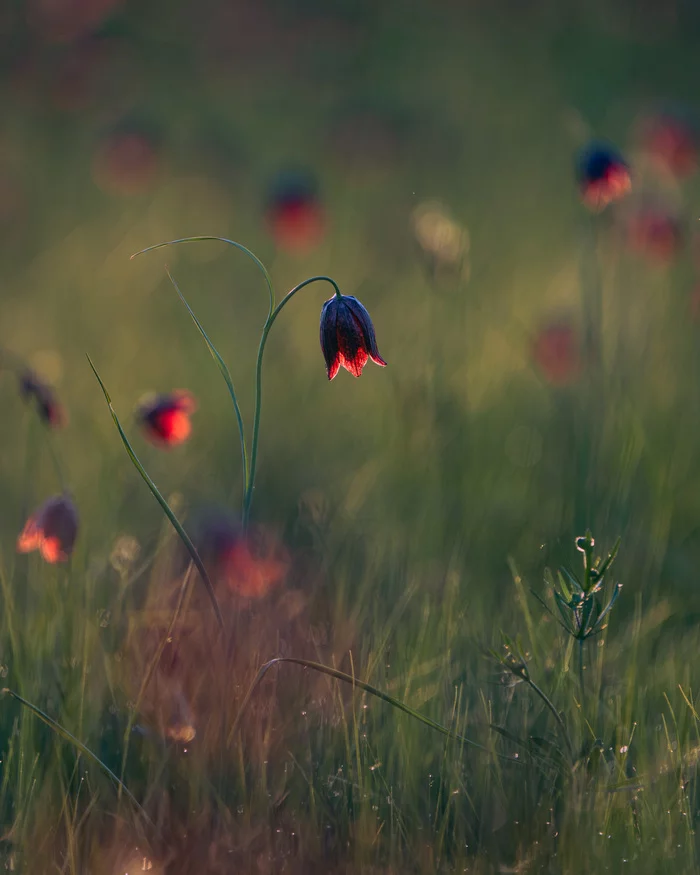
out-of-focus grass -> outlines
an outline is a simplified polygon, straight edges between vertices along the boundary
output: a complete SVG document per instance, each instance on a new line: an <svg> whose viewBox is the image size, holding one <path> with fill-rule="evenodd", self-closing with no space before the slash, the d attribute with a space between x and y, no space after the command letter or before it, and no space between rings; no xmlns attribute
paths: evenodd
<svg viewBox="0 0 700 875"><path fill-rule="evenodd" d="M576 198L571 155L591 134L608 136L635 160L634 119L652 100L696 100L697 10L681 2L631 10L628 3L510 4L382 4L199 2L119 7L100 30L101 65L85 74L93 91L86 105L71 111L56 96L57 71L77 47L39 38L16 3L0 24L0 175L20 193L7 220L0 204L0 340L58 383L71 423L54 437L81 514L80 539L70 566L53 568L13 550L28 510L58 488L42 428L3 372L0 430L0 685L13 689L62 724L122 778L154 822L150 825L99 769L7 696L0 703L0 855L14 871L136 872L145 857L156 872L497 871L696 871L698 733L696 660L698 604L697 327L688 316L695 269L688 245L670 267L653 267L625 251L612 218L596 220L604 302L603 377L552 389L531 362L532 335L562 312L579 325L582 285L591 266L590 225ZM267 302L264 282L243 256L213 242L130 261L130 254L155 242L192 234L219 234L243 241L269 266L279 294L314 273L328 273L370 309L389 368L326 382L317 336L323 289L304 290L275 325L269 344L255 519L281 532L294 558L286 586L251 604L221 591L227 636L217 639L208 606L192 588L178 627L178 668L157 676L134 711L141 684L173 615L183 575L177 542L120 446L84 356L89 352L125 414L145 390L187 387L200 399L191 441L167 455L145 445L125 415L125 426L150 474L189 526L202 504L237 506L242 485L235 419L223 382L166 277L164 259L230 368L250 424L254 356ZM604 548L623 536L615 574L625 586L608 631L588 650L584 698L557 627L531 600L532 638L523 611L528 585L540 592L543 568L572 561L573 539L589 525ZM281 165L313 167L329 217L327 236L313 254L277 253L262 220L267 184ZM106 194L95 183L90 166L102 134L125 120L152 130L163 164L154 186L132 198ZM234 737L229 733L258 666L278 654L318 659L378 686L456 732L521 761L521 766L459 746L366 695L290 664L271 670ZM411 211L430 197L442 199L469 233L469 276L428 276L412 233ZM574 742L576 768L562 764L562 742L550 712L483 653L500 645L502 631L521 637L535 679L561 710ZM680 198L691 238L697 180L671 190L640 163L636 184ZM509 555L527 583L520 591L510 579ZM489 728L491 723L526 741L522 746Z"/></svg>

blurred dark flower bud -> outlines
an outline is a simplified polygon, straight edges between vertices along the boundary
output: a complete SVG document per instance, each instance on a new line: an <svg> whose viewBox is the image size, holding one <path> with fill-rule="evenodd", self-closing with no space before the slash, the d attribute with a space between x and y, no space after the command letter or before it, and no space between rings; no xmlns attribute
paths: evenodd
<svg viewBox="0 0 700 875"><path fill-rule="evenodd" d="M279 248L293 253L304 254L314 249L322 241L326 227L326 214L319 198L315 181L311 176L303 172L284 172L273 183L266 210L266 219L269 230Z"/></svg>
<svg viewBox="0 0 700 875"><path fill-rule="evenodd" d="M50 563L64 562L68 560L73 550L78 530L78 516L76 507L68 495L60 495L49 499L30 516L18 538L16 546L18 552L23 553L39 550L43 558Z"/></svg>
<svg viewBox="0 0 700 875"><path fill-rule="evenodd" d="M549 383L555 386L564 386L572 382L578 377L581 370L581 347L579 338L573 326L566 321L557 321L543 327L535 338L533 346L533 358L540 372Z"/></svg>
<svg viewBox="0 0 700 875"><path fill-rule="evenodd" d="M320 323L320 338L322 351L326 362L328 379L332 380L342 366L355 377L359 377L365 365L370 358L378 365L383 366L387 364L380 355L377 344L373 325L368 312L356 298L344 295L340 296L335 295L323 305Z"/></svg>
<svg viewBox="0 0 700 875"><path fill-rule="evenodd" d="M183 443L189 436L191 432L191 425L190 416L197 408L197 403L193 395L188 390L175 390L169 393L157 396L142 403L137 410L137 418L143 428L145 436L154 444L163 448L169 448Z"/></svg>
<svg viewBox="0 0 700 875"><path fill-rule="evenodd" d="M54 390L44 382L32 371L27 370L19 375L19 388L21 396L28 402L34 402L41 420L52 428L58 428L65 424L67 418L64 409L58 401Z"/></svg>
<svg viewBox="0 0 700 875"><path fill-rule="evenodd" d="M631 190L631 178L629 166L614 148L604 143L592 143L580 152L577 162L577 178L582 199L589 208L599 212L609 204L620 199Z"/></svg>

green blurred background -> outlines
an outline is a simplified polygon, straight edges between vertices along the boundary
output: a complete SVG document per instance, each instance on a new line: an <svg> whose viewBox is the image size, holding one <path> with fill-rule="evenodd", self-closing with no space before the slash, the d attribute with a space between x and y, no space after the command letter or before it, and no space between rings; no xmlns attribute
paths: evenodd
<svg viewBox="0 0 700 875"><path fill-rule="evenodd" d="M605 547L623 535L619 572L630 595L620 613L664 597L671 635L698 615L700 481L696 267L697 178L676 179L649 161L639 137L639 119L671 104L691 116L697 108L700 8L695 2L612 0L462 0L169 0L162 2L4 0L0 13L0 344L29 361L58 390L71 420L55 439L83 521L77 552L88 569L125 532L152 543L163 525L160 511L129 463L84 355L91 354L145 466L166 495L179 494L188 511L212 504L237 509L242 485L235 419L221 378L164 273L165 262L232 371L248 424L252 417L254 358L267 304L263 278L243 255L219 243L165 249L130 262L132 252L164 240L202 233L234 238L252 249L269 268L279 295L308 276L327 273L371 311L386 369L368 365L360 381L343 372L329 385L318 341L318 318L329 289L317 284L303 291L275 325L268 347L255 520L280 530L291 550L308 547L307 521L342 533L359 555L370 554L375 582L361 591L386 616L406 580L391 578L397 567L411 569L427 593L447 565L460 569L460 611L478 610L486 636L500 627L512 588L508 556L535 581L545 565L571 560L573 538L589 525ZM680 246L663 260L626 247L624 207L591 217L581 203L574 173L575 154L591 137L614 141L634 167L634 194L672 204L681 226ZM0 551L9 558L28 509L58 488L43 434L5 374L0 422ZM276 240L266 212L276 177L292 167L314 176L325 230L314 246L296 249ZM568 379L551 381L532 351L546 326L566 323L578 345L591 288L599 289L603 300L602 366L581 360ZM130 415L143 392L189 388L199 400L191 441L166 454L145 443ZM415 229L429 206L457 254L433 250ZM124 131L139 136L140 164L108 150Z"/></svg>
<svg viewBox="0 0 700 875"><path fill-rule="evenodd" d="M688 318L694 271L686 249L661 269L624 256L608 223L599 257L605 285L607 347L613 351L630 310L640 327L624 360L614 359L623 392L600 413L605 458L596 469L608 495L591 520L575 519L566 433L580 386L552 391L533 366L531 340L543 324L562 315L578 326L589 231L573 178L573 155L590 136L610 138L633 159L637 116L667 101L693 106L698 12L692 3L506 3L136 2L5 2L1 25L2 341L58 386L71 415L61 446L80 504L146 524L154 509L127 466L83 354L92 353L124 417L144 391L189 387L201 401L192 442L165 460L144 449L162 488L227 503L239 485L237 438L224 387L163 273L166 260L232 369L245 410L251 409L252 364L266 301L262 279L242 256L217 244L156 253L130 263L131 252L161 240L201 233L233 237L251 247L269 267L279 292L314 273L329 273L371 311L389 370L326 384L316 335L323 288L306 290L275 328L269 349L257 508L259 518L287 521L305 490L322 490L334 506L350 500L369 528L379 521L409 534L413 550L438 553L455 540L466 543L475 563L499 568L510 551L537 561L584 522L623 531L633 522L646 555L663 554L670 537L681 579L693 563L695 381L695 329ZM314 173L328 226L318 245L302 253L280 251L265 226L264 211L273 177L289 166ZM469 236L464 268L432 280L413 233L413 210L436 198ZM2 422L4 515L12 516L27 485L18 472L25 442L20 404L6 384ZM119 160L106 184L97 165L102 144L126 129L142 136L152 152L134 186ZM691 179L680 191L690 233L696 183ZM95 513L85 539L102 538L103 513Z"/></svg>

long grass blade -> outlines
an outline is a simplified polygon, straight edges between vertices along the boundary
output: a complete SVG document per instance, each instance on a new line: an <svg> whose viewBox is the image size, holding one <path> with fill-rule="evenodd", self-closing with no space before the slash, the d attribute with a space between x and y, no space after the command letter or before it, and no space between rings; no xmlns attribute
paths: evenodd
<svg viewBox="0 0 700 875"><path fill-rule="evenodd" d="M201 334L211 355L214 359L226 383L234 408L238 426L242 457L244 489L243 500L245 500L248 488L248 463L244 424L239 404L230 372L226 364L208 336L202 325L185 298L170 271L166 265L166 272L181 301L187 310L195 325Z"/></svg>
<svg viewBox="0 0 700 875"><path fill-rule="evenodd" d="M115 784L120 792L125 794L151 824L151 819L135 797L119 777L90 749L56 721L36 706L9 688L0 689L1 695L9 695L30 711L39 719L52 729L57 735L70 743L81 753L98 765Z"/></svg>
<svg viewBox="0 0 700 875"><path fill-rule="evenodd" d="M246 708L255 690L266 674L273 667L282 663L295 664L313 670L349 684L354 687L362 690L387 703L447 737L489 754L492 753L490 749L457 733L406 705L406 704L382 691L372 685L362 681L351 675L320 663L305 659L292 657L277 657L262 665L245 696L241 704L236 718L229 734L229 742L233 739ZM499 754L499 758L521 765L523 764L520 760Z"/></svg>
<svg viewBox="0 0 700 875"><path fill-rule="evenodd" d="M223 619L213 586L202 561L194 545L174 513L148 474L133 450L114 409L108 392L91 359L88 354L88 361L102 390L114 422L130 459L167 516L191 557L193 562L199 573L213 607L219 627L223 630Z"/></svg>
<svg viewBox="0 0 700 875"><path fill-rule="evenodd" d="M190 237L177 239L163 242L145 248L135 253L131 257L131 261L138 256L164 247L186 243L190 243L206 241L216 241L225 243L236 248L245 254L253 261L264 276L268 290L269 298L269 315L271 315L275 307L275 301L274 290L270 276L264 265L254 253L242 244L232 240L218 236L199 235Z"/></svg>

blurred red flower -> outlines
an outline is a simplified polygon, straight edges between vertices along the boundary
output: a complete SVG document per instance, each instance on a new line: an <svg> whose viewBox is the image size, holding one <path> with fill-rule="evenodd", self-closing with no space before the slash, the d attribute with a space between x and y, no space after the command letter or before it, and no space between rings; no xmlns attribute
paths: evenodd
<svg viewBox="0 0 700 875"><path fill-rule="evenodd" d="M535 338L533 346L533 358L539 370L548 382L556 386L563 386L572 382L579 375L581 368L581 356L579 339L572 325L564 321L558 321L550 324L542 329Z"/></svg>
<svg viewBox="0 0 700 875"><path fill-rule="evenodd" d="M630 249L657 261L668 262L676 255L683 242L683 234L680 220L676 213L661 204L646 203L638 206L628 214L626 222L626 237Z"/></svg>
<svg viewBox="0 0 700 875"><path fill-rule="evenodd" d="M197 408L197 403L193 395L188 390L175 390L169 393L160 395L141 404L137 410L137 418L143 428L146 437L154 444L159 447L168 448L181 444L188 438L191 432L191 425L190 416Z"/></svg>
<svg viewBox="0 0 700 875"><path fill-rule="evenodd" d="M695 126L678 114L663 112L643 120L641 124L641 139L646 152L662 167L678 177L686 177L694 174L698 164L698 133Z"/></svg>
<svg viewBox="0 0 700 875"><path fill-rule="evenodd" d="M273 185L266 211L266 220L270 233L279 248L292 253L305 254L317 247L323 239L327 224L325 211L318 197L316 185L311 177L303 173L286 173L279 176Z"/></svg>
<svg viewBox="0 0 700 875"><path fill-rule="evenodd" d="M254 599L260 598L284 581L290 566L290 557L287 550L270 530L261 526L256 526L244 532L240 525L232 521L224 513L212 513L201 523L197 542L198 550L213 577L227 586L230 591L245 598Z"/></svg>
<svg viewBox="0 0 700 875"><path fill-rule="evenodd" d="M630 168L619 153L607 144L594 142L579 153L577 164L577 177L582 200L591 210L600 211L611 203L618 200L628 193L631 188Z"/></svg>
<svg viewBox="0 0 700 875"><path fill-rule="evenodd" d="M30 516L17 540L16 547L18 552L23 553L39 550L44 560L50 563L64 562L68 560L73 550L78 531L78 518L76 506L67 495L60 495L49 499Z"/></svg>
<svg viewBox="0 0 700 875"><path fill-rule="evenodd" d="M140 194L149 189L154 183L160 171L160 156L155 144L145 133L133 130L116 131L99 144L93 157L92 168L93 179L100 189L109 194L124 196Z"/></svg>
<svg viewBox="0 0 700 875"><path fill-rule="evenodd" d="M43 422L53 428L63 427L67 420L65 410L58 400L55 391L32 371L26 370L19 377L19 387L21 396L28 402L35 402L39 416Z"/></svg>
<svg viewBox="0 0 700 875"><path fill-rule="evenodd" d="M320 322L320 338L322 351L326 362L328 379L333 380L341 366L354 376L359 377L369 358L380 366L388 365L379 352L373 325L368 312L356 298L344 295L340 296L335 295L323 304Z"/></svg>
<svg viewBox="0 0 700 875"><path fill-rule="evenodd" d="M285 551L278 545L274 546L270 544L263 545L253 543L249 537L242 535L235 539L223 550L219 560L219 572L231 590L242 597L254 599L261 598L285 579L289 566L289 559Z"/></svg>

